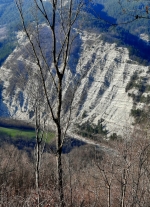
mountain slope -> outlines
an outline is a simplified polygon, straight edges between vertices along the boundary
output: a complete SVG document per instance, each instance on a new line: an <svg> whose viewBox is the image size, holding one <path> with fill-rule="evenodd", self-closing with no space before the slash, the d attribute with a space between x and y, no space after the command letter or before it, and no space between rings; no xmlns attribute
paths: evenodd
<svg viewBox="0 0 150 207"><path fill-rule="evenodd" d="M72 73L68 72L65 77L64 88L64 97L66 97L68 92L75 82L73 81L80 75L86 73L86 74L82 79L76 93L73 105L75 106L72 115L74 122L81 124L88 120L92 123L96 124L103 119L103 126L111 133L115 132L122 135L125 132L127 125L129 128L134 120L131 116L131 112L134 102L132 97L128 96L128 92L126 92L126 87L135 71L148 71L148 67L140 66L129 59L129 53L127 49L122 47L117 47L117 45L103 42L102 35L85 31L81 32L78 40L80 43L80 51L77 64L72 69ZM2 73L1 74L0 79L4 81L3 88L3 93L2 93L4 101L12 117L13 116L22 119L27 119L31 118L33 107L30 97L33 87L33 83L35 80L26 79L29 65L33 72L34 66L28 55L23 48L18 46L5 62L1 69ZM74 59L74 52L71 56L72 60ZM69 86L65 84L69 82ZM20 43L24 40L20 41Z"/></svg>

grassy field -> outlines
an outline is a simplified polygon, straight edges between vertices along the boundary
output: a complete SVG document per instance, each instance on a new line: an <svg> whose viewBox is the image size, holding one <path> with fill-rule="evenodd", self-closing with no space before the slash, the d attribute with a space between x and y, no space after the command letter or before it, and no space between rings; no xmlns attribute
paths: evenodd
<svg viewBox="0 0 150 207"><path fill-rule="evenodd" d="M33 130L25 130L25 129L23 130L15 128L17 129L4 127L0 127L0 136L3 135L8 136L14 139L18 139L21 138L30 140L34 140L35 138L35 131ZM46 132L44 135L44 139L46 140L46 143L49 143L54 137L55 136L53 132L48 132L46 136Z"/></svg>

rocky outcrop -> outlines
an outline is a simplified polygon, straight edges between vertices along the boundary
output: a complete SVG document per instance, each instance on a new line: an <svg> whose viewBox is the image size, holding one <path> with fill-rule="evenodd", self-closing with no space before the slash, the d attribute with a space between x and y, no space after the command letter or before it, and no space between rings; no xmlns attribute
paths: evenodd
<svg viewBox="0 0 150 207"><path fill-rule="evenodd" d="M76 101L78 103L77 118L82 120L82 122L89 120L96 124L99 120L103 119L103 124L109 132L115 132L118 134L124 134L127 129L128 131L134 121L133 117L130 116L133 105L133 100L126 92L126 86L134 72L142 70L147 71L149 67L140 66L136 64L132 64L132 61L129 61L129 56L127 48L118 47L114 44L104 43L101 39L101 35L90 34L82 32L81 37L83 41L82 48L82 53L80 58L81 64L77 71L80 71L80 68L90 68L86 76L82 81L82 83L78 90L79 96L77 96ZM84 117L84 113L86 116Z"/></svg>
<svg viewBox="0 0 150 207"><path fill-rule="evenodd" d="M101 34L92 33L84 31L80 33L78 40L78 50L76 47L72 52L68 67L71 69L66 72L64 83L64 100L67 97L72 87L78 79L80 83L77 89L73 104L75 106L72 112L72 116L75 123L83 123L88 120L96 125L99 120L103 120L104 127L111 133L124 134L128 128L130 128L134 120L131 116L131 110L133 106L133 99L125 90L127 85L135 71L148 70L148 67L140 66L134 62L133 65L131 60L129 60L129 56L127 48L123 47L118 47L114 44L103 42L101 38ZM28 72L26 68L31 68L36 70L36 67L32 61L28 53L24 51L23 47L18 46L12 54L8 58L1 68L0 78L3 82L3 90L2 94L3 98L3 102L7 107L11 116L18 117L21 119L28 119L32 117L33 103L30 99L29 94L34 91L33 83L37 82L34 79L30 80ZM76 63L72 64L74 59L76 59ZM64 109L65 113L67 113L67 109ZM20 39L20 45L22 42Z"/></svg>

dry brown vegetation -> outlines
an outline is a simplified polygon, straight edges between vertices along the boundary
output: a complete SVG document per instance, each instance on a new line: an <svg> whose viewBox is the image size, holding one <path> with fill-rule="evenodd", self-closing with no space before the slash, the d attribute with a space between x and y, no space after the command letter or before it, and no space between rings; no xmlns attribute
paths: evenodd
<svg viewBox="0 0 150 207"><path fill-rule="evenodd" d="M125 207L129 206L136 207L148 207L150 202L150 164L150 141L142 134L135 132L131 139L119 141L111 141L110 145L112 150L105 152L94 147L85 145L78 148L74 148L69 154L63 154L63 173L65 205L71 207L78 207L82 206L87 207ZM34 155L31 157L24 151L19 150L13 146L7 144L0 148L0 207L37 207L37 196L35 188L35 174ZM43 207L51 206L52 207L59 206L59 197L56 185L57 182L56 173L55 155L50 153L43 153L40 169L40 187L39 191L40 197L40 206Z"/></svg>

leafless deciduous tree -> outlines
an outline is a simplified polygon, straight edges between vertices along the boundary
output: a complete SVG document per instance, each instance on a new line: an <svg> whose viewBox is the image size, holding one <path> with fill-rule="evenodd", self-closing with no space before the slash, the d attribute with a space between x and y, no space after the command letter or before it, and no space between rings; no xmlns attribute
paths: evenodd
<svg viewBox="0 0 150 207"><path fill-rule="evenodd" d="M49 116L55 126L56 132L56 151L57 173L57 187L59 194L60 206L65 206L64 198L63 185L62 162L61 153L62 155L62 148L65 136L70 123L71 115L71 108L74 96L75 89L72 89L72 92L69 96L68 103L63 98L63 87L65 75L70 69L68 66L68 64L70 53L74 40L76 36L76 32L74 32L74 25L77 24L78 18L82 9L84 5L84 0L75 1L71 0L67 1L57 0L46 1L42 0L32 0L33 9L31 14L34 19L32 26L26 23L26 20L24 16L23 1L21 0L15 0L21 18L23 29L25 33L27 40L30 44L31 52L32 59L36 66L38 76L42 85L43 90L44 94L44 101L45 99L48 107ZM65 117L62 112L63 104L67 103ZM46 25L40 24L38 17L42 16ZM45 41L47 41L48 50L43 47Z"/></svg>
<svg viewBox="0 0 150 207"><path fill-rule="evenodd" d="M40 205L40 194L39 190L40 186L39 187L40 179L40 173L41 161L44 150L46 139L47 135L45 127L45 119L41 120L40 107L40 102L38 101L36 101L35 112L35 121L36 137L35 154L35 183L36 187L37 201L37 207L41 206Z"/></svg>

